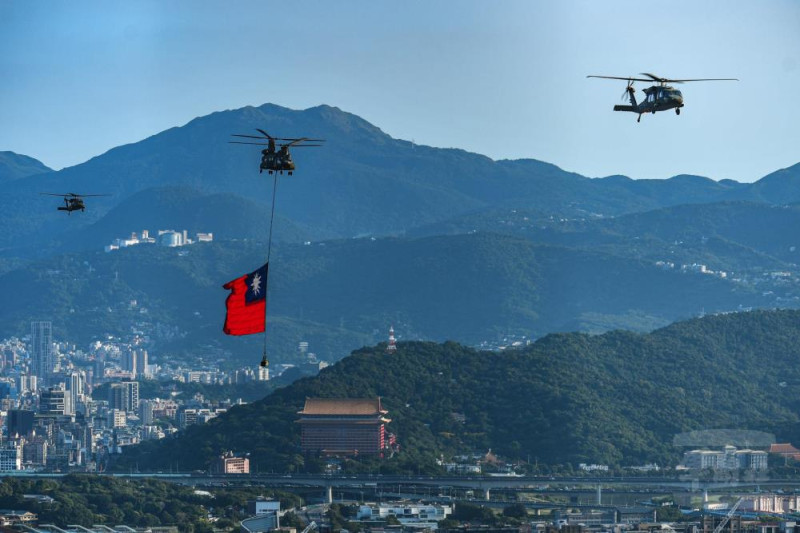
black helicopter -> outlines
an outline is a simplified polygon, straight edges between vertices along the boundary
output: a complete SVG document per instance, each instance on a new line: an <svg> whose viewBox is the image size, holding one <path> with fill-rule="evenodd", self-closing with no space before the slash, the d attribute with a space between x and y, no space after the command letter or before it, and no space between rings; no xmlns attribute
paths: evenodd
<svg viewBox="0 0 800 533"><path fill-rule="evenodd" d="M91 197L110 196L107 194L93 194L83 195L72 193L61 194L53 193L39 193L43 195L58 196L63 198L64 202L64 206L60 206L56 209L63 211L67 211L69 215L73 211L81 210L81 212L85 211L85 204L83 200L84 197Z"/></svg>
<svg viewBox="0 0 800 533"><path fill-rule="evenodd" d="M645 78L622 77L590 75L586 78L597 78L621 80L626 80L628 84L622 96L628 95L631 105L614 105L614 111L624 111L633 112L638 114L637 122L640 122L642 114L675 109L676 114L680 116L680 109L684 106L682 92L668 85L668 83L679 83L701 81L740 81L733 78L711 79L672 79L662 78L649 73L641 73ZM640 103L636 102L633 85L634 81L651 82L658 82L659 85L654 85L642 90L647 97Z"/></svg>
<svg viewBox="0 0 800 533"><path fill-rule="evenodd" d="M310 147L323 146L320 144L302 144L309 142L324 142L324 139L296 138L279 138L270 136L266 131L257 128L255 129L263 135L261 136L256 136L240 134L233 134L233 136L260 140L261 142L228 141L231 143L238 144L250 144L263 146L267 146L262 152L262 157L260 165L260 173L266 170L271 174L279 171L282 175L285 170L290 176L296 168L289 151L289 147ZM289 141L278 147L276 141Z"/></svg>

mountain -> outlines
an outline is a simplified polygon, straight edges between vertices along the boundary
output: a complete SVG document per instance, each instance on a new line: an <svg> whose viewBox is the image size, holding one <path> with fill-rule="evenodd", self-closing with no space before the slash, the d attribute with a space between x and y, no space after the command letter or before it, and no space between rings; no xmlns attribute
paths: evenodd
<svg viewBox="0 0 800 533"><path fill-rule="evenodd" d="M440 222L469 212L502 207L537 209L553 215L606 217L688 203L696 204L733 200L750 200L782 203L800 199L800 190L796 183L797 166L776 173L756 184L741 184L728 180L719 182L696 176L680 176L667 180L633 180L619 176L593 180L536 160L494 161L484 156L455 149L436 149L393 138L363 119L333 107L320 106L300 111L269 105L217 112L135 143L117 147L82 164L40 176L34 184L22 179L0 184L0 192L20 199L8 207L0 224L0 247L28 256L35 254L40 243L94 223L137 193L154 188L187 187L205 194L232 194L261 206L266 215L271 199L271 181L268 175L256 173L260 155L256 146L228 144L230 134L253 132L256 127L287 137L309 135L326 139L325 147L294 151L298 169L293 176L280 177L276 211L307 231L311 240L364 235L399 235L418 226ZM63 213L55 211L52 199L35 194L43 189L87 194L108 193L109 197L93 198L86 212L65 221ZM132 226L141 227L154 209L144 204ZM114 234L124 234L136 228L113 227Z"/></svg>
<svg viewBox="0 0 800 533"><path fill-rule="evenodd" d="M19 154L9 151L0 151L0 185L22 178L34 175L52 172L52 170L39 161L31 157Z"/></svg>
<svg viewBox="0 0 800 533"><path fill-rule="evenodd" d="M489 231L519 236L535 242L604 252L619 256L650 261L669 261L680 264L702 263L714 270L734 271L742 274L756 270L771 270L792 269L800 259L800 204L783 205L738 201L729 201L705 204L688 204L612 217L578 217L554 216L538 210L501 208L472 213L410 231L411 236L424 236Z"/></svg>
<svg viewBox="0 0 800 533"><path fill-rule="evenodd" d="M709 275L665 269L651 263L598 252L536 244L522 238L492 233L419 238L353 239L304 244L275 244L272 255L269 291L269 350L278 362L293 362L298 341L306 340L323 359L339 359L355 347L383 340L391 323L404 339L458 339L469 344L506 344L505 338L522 339L567 330L601 331L621 327L644 331L701 313L773 305L775 295L762 295L762 290ZM229 360L240 361L257 351L261 337L231 339L221 334L226 293L221 285L256 268L265 261L265 245L255 241L201 243L177 249L143 244L111 252L71 253L24 266L0 276L5 305L0 308L0 335L21 335L31 320L51 319L55 336L83 344L106 333L122 336L138 330L157 344L152 353L180 352L196 355L217 350L230 352Z"/></svg>
<svg viewBox="0 0 800 533"><path fill-rule="evenodd" d="M596 336L575 333L550 335L523 349L484 353L454 343L402 342L393 356L382 353L386 344L359 350L313 378L304 378L254 403L236 408L204 425L192 426L174 439L126 448L119 469L135 464L154 471L180 460L185 469L204 468L222 449L249 454L252 469L318 469L313 459L299 460L299 428L295 421L306 397L380 397L392 420L388 430L396 433L402 450L395 458L382 462L381 472L430 470L439 455L490 449L511 459L537 457L540 464L575 464L582 462L614 465L677 464L683 450L673 445L675 436L698 429L756 430L774 433L779 442L800 437L797 396L778 392L800 384L800 311L762 311L711 316L678 323L645 335L619 331Z"/></svg>
<svg viewBox="0 0 800 533"><path fill-rule="evenodd" d="M800 166L800 162L790 167L771 173L752 185L752 198L758 200L778 204L800 202Z"/></svg>

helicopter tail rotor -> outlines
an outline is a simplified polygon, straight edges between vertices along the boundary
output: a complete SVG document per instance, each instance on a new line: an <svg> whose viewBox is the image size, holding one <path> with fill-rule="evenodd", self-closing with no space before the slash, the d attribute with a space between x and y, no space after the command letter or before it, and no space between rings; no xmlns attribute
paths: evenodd
<svg viewBox="0 0 800 533"><path fill-rule="evenodd" d="M621 95L620 99L624 101L626 97L630 98L633 94L635 90L633 86L635 80L629 79L626 87L624 91Z"/></svg>
<svg viewBox="0 0 800 533"><path fill-rule="evenodd" d="M624 101L626 96L630 102L631 106L635 107L638 105L635 98L634 79L628 79L626 88L620 99ZM628 107L627 105L622 107Z"/></svg>

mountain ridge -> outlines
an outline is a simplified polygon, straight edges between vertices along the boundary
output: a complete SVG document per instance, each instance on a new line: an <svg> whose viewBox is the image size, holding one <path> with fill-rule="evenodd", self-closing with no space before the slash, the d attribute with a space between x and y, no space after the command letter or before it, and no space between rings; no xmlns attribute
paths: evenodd
<svg viewBox="0 0 800 533"><path fill-rule="evenodd" d="M283 176L279 189L278 212L309 232L313 241L322 238L401 234L421 225L439 222L470 211L508 206L536 208L553 213L594 213L608 217L685 203L704 203L735 199L780 202L800 201L800 164L779 171L759 186L680 175L666 180L636 180L618 177L588 178L535 159L498 160L463 150L422 146L392 137L359 116L325 105L297 111L270 104L218 111L155 134L139 142L116 147L81 164L44 175L34 184L22 179L0 184L0 192L19 198L0 222L0 246L8 250L64 232L63 218L43 199L34 196L44 188L65 189L84 194L107 193L113 196L93 199L90 210L69 222L71 229L92 223L138 192L155 187L190 187L205 194L228 193L262 204L270 202L268 176L258 174L259 148L227 144L231 134L252 132L256 126L283 136L311 135L327 139L326 146L293 154L299 168L293 177Z"/></svg>
<svg viewBox="0 0 800 533"><path fill-rule="evenodd" d="M0 185L20 179L41 174L52 172L54 170L44 165L41 161L29 156L20 154L10 151L0 151Z"/></svg>

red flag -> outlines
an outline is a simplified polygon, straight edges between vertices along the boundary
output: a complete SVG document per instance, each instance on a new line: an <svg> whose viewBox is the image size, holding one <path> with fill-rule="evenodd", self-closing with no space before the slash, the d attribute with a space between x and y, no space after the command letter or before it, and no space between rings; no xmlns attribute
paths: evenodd
<svg viewBox="0 0 800 533"><path fill-rule="evenodd" d="M257 270L229 282L222 287L232 291L226 300L227 313L223 331L229 335L244 335L265 332L265 324L266 300L268 263Z"/></svg>

